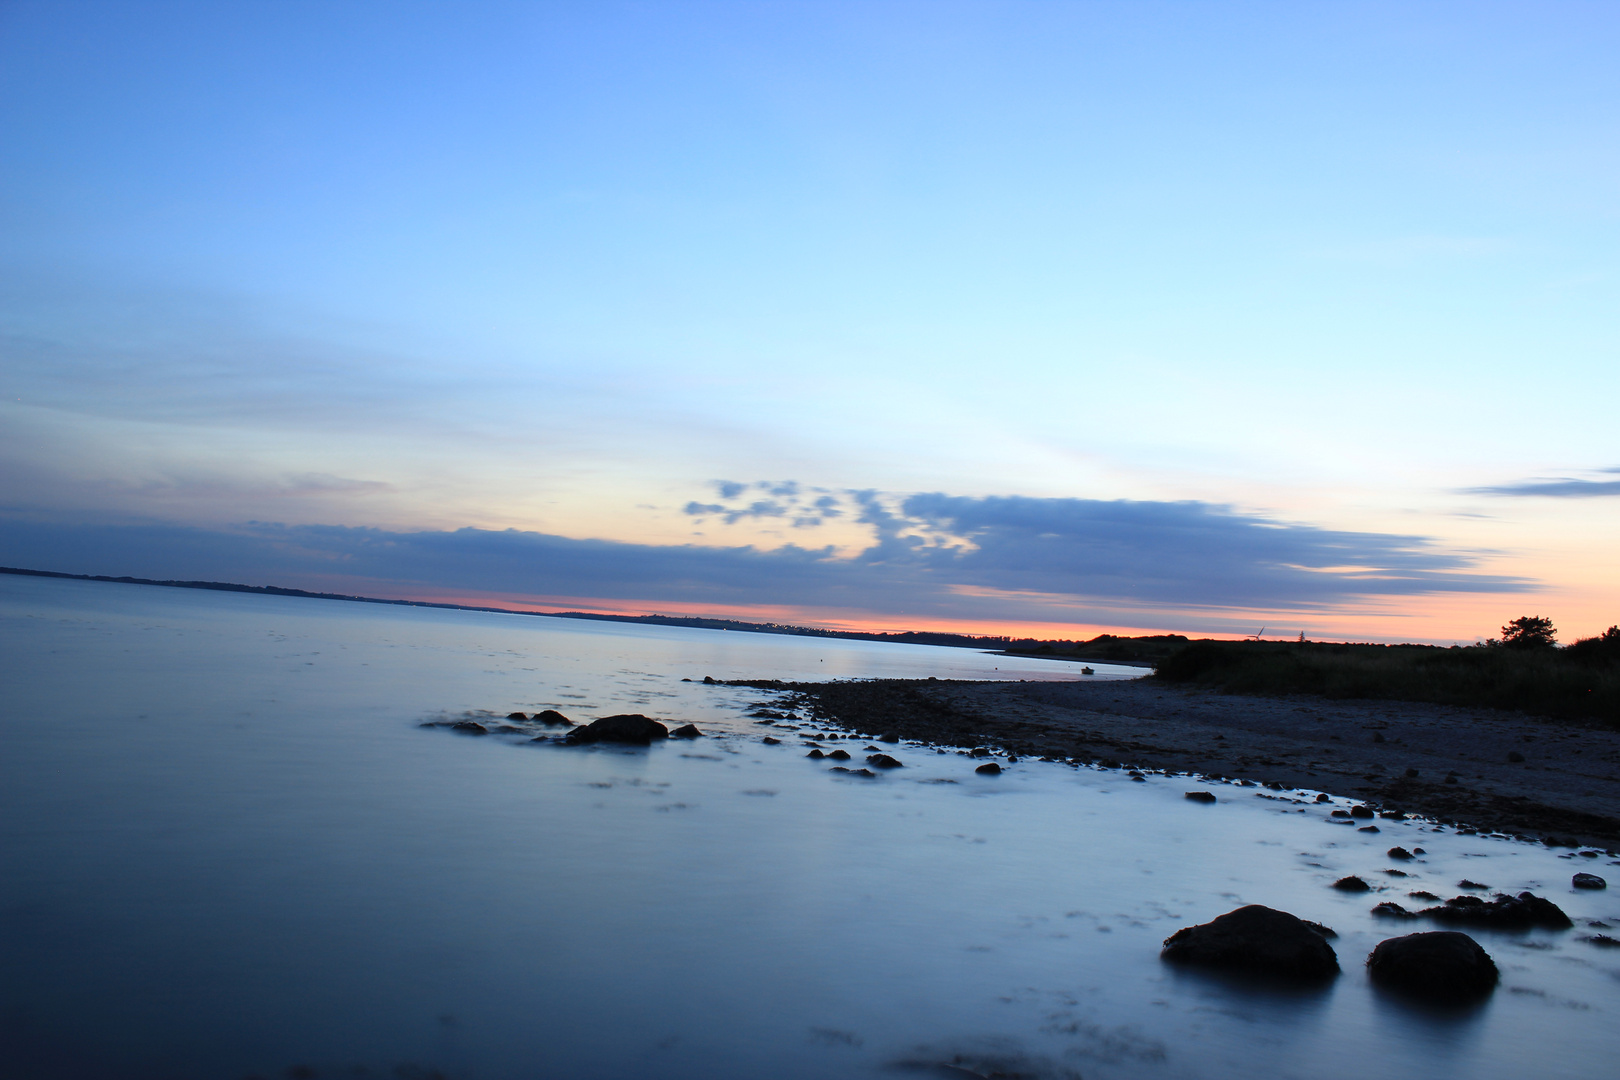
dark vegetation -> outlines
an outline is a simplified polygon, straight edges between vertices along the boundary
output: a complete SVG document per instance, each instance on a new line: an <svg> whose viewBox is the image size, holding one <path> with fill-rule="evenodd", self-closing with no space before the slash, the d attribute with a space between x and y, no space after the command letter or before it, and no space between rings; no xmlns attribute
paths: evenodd
<svg viewBox="0 0 1620 1080"><path fill-rule="evenodd" d="M1157 665L1190 643L1185 635L1171 634L1136 637L1125 637L1103 634L1088 640L1066 640L1046 641L1023 639L1009 641L1003 650L1009 654L1042 658L1128 664Z"/></svg>
<svg viewBox="0 0 1620 1080"><path fill-rule="evenodd" d="M1594 720L1620 727L1620 627L1612 627L1602 635L1558 648L1550 621L1527 616L1503 627L1503 638L1468 647L1247 641L1194 641L1159 662L1153 677L1169 682L1200 685L1235 694L1311 694L1334 698L1392 699L1510 710L1563 719Z"/></svg>

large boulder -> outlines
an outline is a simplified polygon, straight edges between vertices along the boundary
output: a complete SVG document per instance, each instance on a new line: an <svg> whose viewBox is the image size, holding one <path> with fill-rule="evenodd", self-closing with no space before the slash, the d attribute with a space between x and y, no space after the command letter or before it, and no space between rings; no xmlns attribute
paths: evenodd
<svg viewBox="0 0 1620 1080"><path fill-rule="evenodd" d="M1339 971L1336 955L1325 937L1330 931L1285 912L1258 905L1249 905L1224 914L1208 923L1184 928L1165 940L1161 957L1170 961L1224 969L1248 971L1300 979L1329 979Z"/></svg>
<svg viewBox="0 0 1620 1080"><path fill-rule="evenodd" d="M1466 934L1454 930L1413 934L1381 941L1370 954L1367 963L1370 976L1376 983L1436 1002L1462 1002L1489 995L1500 977L1495 963L1480 945Z"/></svg>
<svg viewBox="0 0 1620 1080"><path fill-rule="evenodd" d="M582 727L577 727L570 731L565 741L571 744L582 744L606 742L640 745L648 745L655 740L668 738L669 732L664 725L641 714L620 714L602 718Z"/></svg>

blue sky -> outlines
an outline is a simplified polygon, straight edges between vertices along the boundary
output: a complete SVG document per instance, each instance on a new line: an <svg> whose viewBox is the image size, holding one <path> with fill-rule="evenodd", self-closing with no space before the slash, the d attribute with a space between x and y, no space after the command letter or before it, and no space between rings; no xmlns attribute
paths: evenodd
<svg viewBox="0 0 1620 1080"><path fill-rule="evenodd" d="M1470 640L1531 609L1582 635L1618 620L1616 446L1620 14L1609 4L542 4L0 3L0 328L5 374L0 555L7 564L85 572L162 574L532 604L749 613L839 624L1252 632L1258 622L1322 636ZM362 535L435 554L397 563L356 555Z"/></svg>

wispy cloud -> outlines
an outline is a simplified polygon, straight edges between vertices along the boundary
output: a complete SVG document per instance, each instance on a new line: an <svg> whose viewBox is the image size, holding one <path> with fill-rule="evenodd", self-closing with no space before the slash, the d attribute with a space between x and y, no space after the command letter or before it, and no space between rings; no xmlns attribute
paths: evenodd
<svg viewBox="0 0 1620 1080"><path fill-rule="evenodd" d="M1620 480L1594 480L1566 477L1538 479L1513 484L1465 489L1465 493L1496 496L1544 497L1565 498L1587 498L1613 496L1620 496ZM1609 468L1596 471L1606 474L1620 474L1620 468Z"/></svg>

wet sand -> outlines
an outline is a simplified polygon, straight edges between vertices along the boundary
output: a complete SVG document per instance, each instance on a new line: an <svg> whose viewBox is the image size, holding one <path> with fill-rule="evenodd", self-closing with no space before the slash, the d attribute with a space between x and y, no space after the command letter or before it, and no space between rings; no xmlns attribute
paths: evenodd
<svg viewBox="0 0 1620 1080"><path fill-rule="evenodd" d="M1561 844L1620 848L1620 731L1494 711L1405 702L1227 695L1147 681L981 682L875 680L871 682L748 684L792 692L796 704L820 718L866 733L961 747L992 747L1020 757L1070 759L1323 791L1460 825Z"/></svg>

